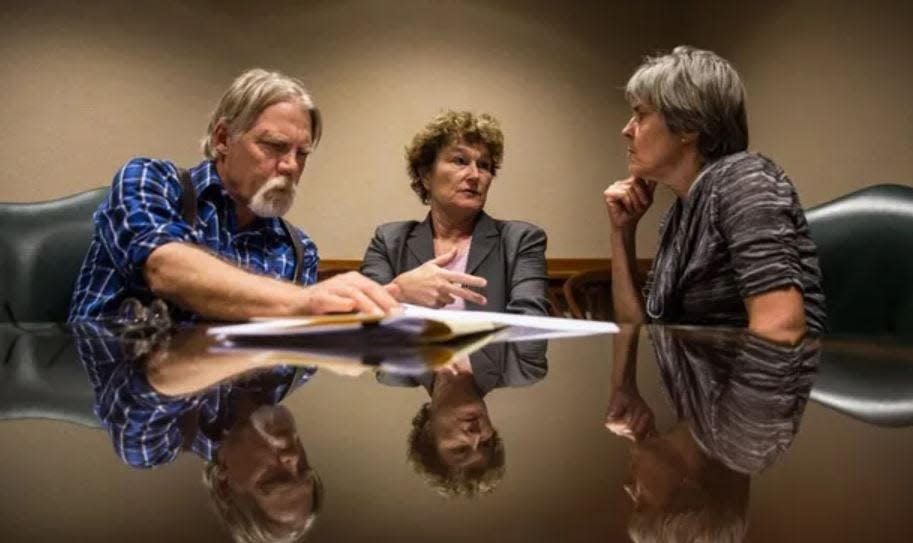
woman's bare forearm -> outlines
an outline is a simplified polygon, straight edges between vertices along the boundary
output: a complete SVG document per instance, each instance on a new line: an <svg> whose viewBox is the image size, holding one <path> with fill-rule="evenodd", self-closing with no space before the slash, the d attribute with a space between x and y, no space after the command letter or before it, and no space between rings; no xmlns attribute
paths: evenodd
<svg viewBox="0 0 913 543"><path fill-rule="evenodd" d="M643 323L646 317L643 297L637 284L636 273L635 229L623 230L613 230L610 236L612 256L611 260L613 305L616 321L626 323Z"/></svg>

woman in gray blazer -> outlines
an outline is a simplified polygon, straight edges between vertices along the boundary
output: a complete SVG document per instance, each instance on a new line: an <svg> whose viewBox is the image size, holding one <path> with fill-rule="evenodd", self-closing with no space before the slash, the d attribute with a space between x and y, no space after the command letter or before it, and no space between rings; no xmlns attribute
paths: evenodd
<svg viewBox="0 0 913 543"><path fill-rule="evenodd" d="M490 185L502 161L504 144L503 134L497 121L489 115L449 111L435 118L416 135L406 150L411 187L430 210L424 221L403 221L384 224L377 228L364 257L361 273L383 284L401 302L441 308L499 311L537 315L548 315L546 296L547 279L545 259L546 235L542 229L527 222L495 220L483 211Z"/></svg>

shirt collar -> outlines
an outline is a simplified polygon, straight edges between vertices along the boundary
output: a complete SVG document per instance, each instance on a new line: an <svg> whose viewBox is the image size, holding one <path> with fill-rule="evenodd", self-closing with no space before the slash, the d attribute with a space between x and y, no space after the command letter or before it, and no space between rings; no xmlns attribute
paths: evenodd
<svg viewBox="0 0 913 543"><path fill-rule="evenodd" d="M191 180L197 195L202 195L207 190L214 186L218 186L224 192L224 187L218 174L215 166L214 161L208 159L203 161L196 166L190 169Z"/></svg>

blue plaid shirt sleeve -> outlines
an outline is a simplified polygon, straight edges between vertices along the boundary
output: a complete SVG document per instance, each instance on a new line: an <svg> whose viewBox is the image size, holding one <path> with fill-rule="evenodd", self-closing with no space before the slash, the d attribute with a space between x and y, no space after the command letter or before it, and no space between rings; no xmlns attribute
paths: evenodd
<svg viewBox="0 0 913 543"><path fill-rule="evenodd" d="M100 398L97 407L99 417L107 428L117 455L128 465L138 468L153 468L172 462L180 452L183 442L179 421L182 414L195 408L200 399L194 397L175 399L166 399L149 389L143 374L133 371L127 363L117 368L106 394Z"/></svg>
<svg viewBox="0 0 913 543"><path fill-rule="evenodd" d="M176 398L165 401L151 389L144 373L128 360L122 349L124 343L108 328L86 321L73 326L73 330L79 355L93 388L96 398L94 409L96 416L109 433L115 453L126 463L134 467L150 468L170 462L179 454L182 441L178 420L180 413L195 407L196 398Z"/></svg>
<svg viewBox="0 0 913 543"><path fill-rule="evenodd" d="M130 288L146 290L146 286L142 276L142 267L151 252L158 247L170 242L179 241L200 243L198 237L181 216L179 203L182 190L174 166L165 162L139 158L129 161L116 175L108 200L95 213L96 231L114 266L123 277L127 278Z"/></svg>
<svg viewBox="0 0 913 543"><path fill-rule="evenodd" d="M230 406L227 400L235 387L256 394L264 402L275 404L287 397L291 392L309 381L316 371L316 367L305 368L295 380L295 366L277 366L255 376L244 385L236 386L231 383L224 383L190 396L172 397L157 392L150 384L146 372L122 349L131 342L121 339L113 329L88 321L74 324L73 330L79 355L95 393L95 414L108 432L115 452L124 463L135 468L154 468L172 462L181 452L186 442L180 419L186 414L206 419L211 423L221 418ZM204 459L212 460L219 445L201 431L197 433L189 447Z"/></svg>

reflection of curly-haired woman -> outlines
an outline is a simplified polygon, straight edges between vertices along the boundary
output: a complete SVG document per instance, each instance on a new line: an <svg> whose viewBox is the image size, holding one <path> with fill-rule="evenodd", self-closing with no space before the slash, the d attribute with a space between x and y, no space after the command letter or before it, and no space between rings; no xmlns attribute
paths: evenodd
<svg viewBox="0 0 913 543"><path fill-rule="evenodd" d="M377 377L382 384L396 386L423 386L428 392L431 401L423 404L413 419L408 441L407 459L414 469L436 492L445 497L472 497L491 492L501 481L505 472L505 447L491 421L484 397L495 388L528 386L541 380L547 374L546 341L491 344L466 357L451 362L446 366L417 377L411 377L378 372Z"/></svg>
<svg viewBox="0 0 913 543"><path fill-rule="evenodd" d="M421 475L432 488L444 497L470 497L491 492L502 479L505 469L505 456L503 442L491 424L484 404L479 397L479 403L435 409L434 414L430 403L425 403L413 419L408 441L408 459L417 473Z"/></svg>

